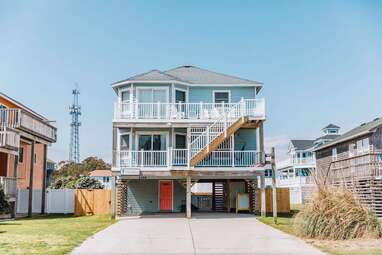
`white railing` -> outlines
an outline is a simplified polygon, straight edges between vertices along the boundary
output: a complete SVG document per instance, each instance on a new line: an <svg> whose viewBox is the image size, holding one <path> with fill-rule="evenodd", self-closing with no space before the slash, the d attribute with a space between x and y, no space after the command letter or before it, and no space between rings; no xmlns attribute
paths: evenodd
<svg viewBox="0 0 382 255"><path fill-rule="evenodd" d="M292 176L287 176L281 177L283 176L279 176L276 181L278 186L283 187L287 187L291 185L300 185L313 184L313 180L312 176Z"/></svg>
<svg viewBox="0 0 382 255"><path fill-rule="evenodd" d="M20 126L20 122L21 110L17 109L0 109L0 127L3 128L16 128Z"/></svg>
<svg viewBox="0 0 382 255"><path fill-rule="evenodd" d="M42 136L51 140L54 141L56 140L56 128L39 119L38 119L19 109L0 109L0 128L22 128L26 130Z"/></svg>
<svg viewBox="0 0 382 255"><path fill-rule="evenodd" d="M6 196L11 197L16 197L17 193L17 178L15 177L8 177L0 176L0 185L3 189Z"/></svg>
<svg viewBox="0 0 382 255"><path fill-rule="evenodd" d="M139 103L132 101L128 101L126 102L119 102L115 103L114 116L114 120L140 120L138 119L147 120L151 119L164 120L215 120L221 117L226 112L238 103L202 103L204 102L196 103L163 103L159 102L155 103ZM232 112L229 118L236 118L243 113L243 114L257 118L265 118L265 99L246 99L242 101L242 105L239 110L243 112Z"/></svg>
<svg viewBox="0 0 382 255"><path fill-rule="evenodd" d="M27 129L37 134L41 135L54 141L56 141L56 129L53 127L44 122L33 117L23 112L21 112L20 126L23 128Z"/></svg>
<svg viewBox="0 0 382 255"><path fill-rule="evenodd" d="M306 158L293 158L292 160L292 164L297 165L302 165L315 164L315 159L312 157L308 157Z"/></svg>
<svg viewBox="0 0 382 255"><path fill-rule="evenodd" d="M187 157L188 153L188 149L174 149L170 148L166 151L119 151L115 152L115 167L120 168L133 168L156 167L166 167L168 168L181 166L182 167L186 167L188 162ZM213 151L208 157L204 159L194 167L254 167L262 162L263 153L255 151Z"/></svg>
<svg viewBox="0 0 382 255"><path fill-rule="evenodd" d="M0 128L0 147L5 147L9 148L18 149L20 144L20 138L19 134L11 129L7 128L3 127L5 128Z"/></svg>
<svg viewBox="0 0 382 255"><path fill-rule="evenodd" d="M227 130L236 120L244 115L244 109L245 105L243 100L239 103L233 105L229 111L225 113L218 119L212 124L206 127L206 130L190 143L188 148L190 153L189 158L191 159L198 153L208 146L212 141L221 135L225 132L227 132Z"/></svg>

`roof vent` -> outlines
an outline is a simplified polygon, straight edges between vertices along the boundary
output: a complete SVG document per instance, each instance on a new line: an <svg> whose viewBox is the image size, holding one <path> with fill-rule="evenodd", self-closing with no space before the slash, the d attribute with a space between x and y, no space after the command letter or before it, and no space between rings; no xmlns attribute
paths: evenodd
<svg viewBox="0 0 382 255"><path fill-rule="evenodd" d="M366 124L367 123L363 123L359 126L365 126Z"/></svg>
<svg viewBox="0 0 382 255"><path fill-rule="evenodd" d="M191 65L184 65L184 68L191 68L193 66Z"/></svg>
<svg viewBox="0 0 382 255"><path fill-rule="evenodd" d="M376 118L372 121L376 121L380 119L379 116L378 118Z"/></svg>

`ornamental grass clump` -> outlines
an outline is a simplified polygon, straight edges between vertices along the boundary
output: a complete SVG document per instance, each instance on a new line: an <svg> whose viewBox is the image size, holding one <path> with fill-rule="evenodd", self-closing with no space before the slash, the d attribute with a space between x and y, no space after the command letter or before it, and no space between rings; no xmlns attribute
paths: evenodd
<svg viewBox="0 0 382 255"><path fill-rule="evenodd" d="M359 202L350 191L343 189L333 189L325 188L318 191L313 197L311 202L300 212L296 216L294 220L295 229L297 234L303 237L331 240L344 240L358 238L380 238L382 235L382 229L377 217Z"/></svg>

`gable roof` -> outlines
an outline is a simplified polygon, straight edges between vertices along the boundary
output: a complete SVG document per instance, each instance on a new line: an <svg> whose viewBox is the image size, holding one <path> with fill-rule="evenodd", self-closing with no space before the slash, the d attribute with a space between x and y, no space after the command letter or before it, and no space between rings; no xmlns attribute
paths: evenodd
<svg viewBox="0 0 382 255"><path fill-rule="evenodd" d="M174 81L185 82L180 79L165 73L164 73L159 70L154 69L154 70L149 71L141 74L136 75L120 81L118 81L112 84L112 85L130 81Z"/></svg>
<svg viewBox="0 0 382 255"><path fill-rule="evenodd" d="M336 125L332 124L327 125L329 126L324 127L324 129L329 129L334 128L339 129L340 127Z"/></svg>
<svg viewBox="0 0 382 255"><path fill-rule="evenodd" d="M314 145L314 140L291 140L292 145L295 149L296 150L305 150L313 147Z"/></svg>
<svg viewBox="0 0 382 255"><path fill-rule="evenodd" d="M136 81L159 82L175 82L184 83L188 85L209 84L220 85L218 84L241 85L249 85L256 86L258 91L262 88L262 83L257 81L245 79L212 71L189 65L184 65L163 72L155 69L148 72L133 76L129 78L119 81L112 83L113 87L121 85L127 83Z"/></svg>
<svg viewBox="0 0 382 255"><path fill-rule="evenodd" d="M382 118L377 118L367 123L364 123L338 137L332 141L316 148L315 151L316 151L327 148L340 143L345 142L352 139L371 133L377 128L381 126L382 126Z"/></svg>
<svg viewBox="0 0 382 255"><path fill-rule="evenodd" d="M192 84L256 84L261 85L262 83L255 81L241 78L212 71L189 65L183 65L185 66L180 66L169 70L164 73L166 73L183 80L187 81Z"/></svg>
<svg viewBox="0 0 382 255"><path fill-rule="evenodd" d="M0 97L2 97L4 98L21 109L25 110L26 111L39 119L45 122L49 122L49 120L40 114L31 109L18 101L12 98L1 92L0 93Z"/></svg>
<svg viewBox="0 0 382 255"><path fill-rule="evenodd" d="M336 134L327 134L329 135L325 135L317 138L315 141L322 140L333 140L341 136L342 135Z"/></svg>

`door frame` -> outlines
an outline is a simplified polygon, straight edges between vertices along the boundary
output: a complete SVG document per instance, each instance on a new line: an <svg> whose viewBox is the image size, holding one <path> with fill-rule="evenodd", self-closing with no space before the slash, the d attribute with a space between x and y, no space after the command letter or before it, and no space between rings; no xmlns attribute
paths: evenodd
<svg viewBox="0 0 382 255"><path fill-rule="evenodd" d="M170 148L169 143L169 131L136 131L135 134L135 146L134 146L136 151L140 151L138 150L139 136L140 135L165 135L166 139L166 152L169 146Z"/></svg>
<svg viewBox="0 0 382 255"><path fill-rule="evenodd" d="M148 87L142 86L137 86L136 89L136 102L139 103L140 103L138 95L140 90L164 90L166 93L166 101L163 103L168 103L169 101L169 88L167 87L162 87L146 86ZM152 102L153 104L158 102Z"/></svg>
<svg viewBox="0 0 382 255"><path fill-rule="evenodd" d="M171 182L172 187L172 191L171 206L171 212L175 211L174 210L174 184L173 180L158 180L158 211L160 212L162 211L160 207L160 186L161 182Z"/></svg>

